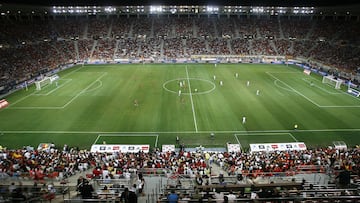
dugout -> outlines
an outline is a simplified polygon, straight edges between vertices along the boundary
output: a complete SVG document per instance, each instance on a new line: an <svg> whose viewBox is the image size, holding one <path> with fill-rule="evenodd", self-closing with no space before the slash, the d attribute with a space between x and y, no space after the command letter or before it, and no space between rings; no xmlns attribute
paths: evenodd
<svg viewBox="0 0 360 203"><path fill-rule="evenodd" d="M342 150L346 151L347 150L347 146L345 142L343 141L333 141L333 147L336 149Z"/></svg>

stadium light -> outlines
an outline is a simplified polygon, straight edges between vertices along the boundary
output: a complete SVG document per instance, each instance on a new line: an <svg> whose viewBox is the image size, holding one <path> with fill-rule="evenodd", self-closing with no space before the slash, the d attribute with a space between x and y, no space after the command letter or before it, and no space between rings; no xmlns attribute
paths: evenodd
<svg viewBox="0 0 360 203"><path fill-rule="evenodd" d="M207 6L206 8L206 12L211 13L216 13L220 10L219 9L218 7L211 6Z"/></svg>
<svg viewBox="0 0 360 203"><path fill-rule="evenodd" d="M104 11L107 13L111 13L116 11L116 8L114 7L109 6L109 7L104 8Z"/></svg>
<svg viewBox="0 0 360 203"><path fill-rule="evenodd" d="M161 13L163 11L163 7L161 6L150 6L150 13Z"/></svg>
<svg viewBox="0 0 360 203"><path fill-rule="evenodd" d="M170 8L170 12L173 14L175 14L177 11L177 9L175 8Z"/></svg>
<svg viewBox="0 0 360 203"><path fill-rule="evenodd" d="M256 13L264 13L264 8L262 7L255 7L253 8L249 11Z"/></svg>

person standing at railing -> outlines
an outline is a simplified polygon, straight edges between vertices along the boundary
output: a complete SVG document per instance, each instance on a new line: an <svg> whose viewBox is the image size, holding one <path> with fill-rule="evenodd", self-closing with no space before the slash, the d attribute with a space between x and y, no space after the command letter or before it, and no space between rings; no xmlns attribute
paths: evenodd
<svg viewBox="0 0 360 203"><path fill-rule="evenodd" d="M217 202L215 203L222 203L224 199L224 193L219 191L219 190L214 189L213 199Z"/></svg>
<svg viewBox="0 0 360 203"><path fill-rule="evenodd" d="M94 188L93 187L89 182L88 180L84 180L82 185L79 187L79 191L81 195L82 199L92 199L92 193L94 192Z"/></svg>
<svg viewBox="0 0 360 203"><path fill-rule="evenodd" d="M143 195L145 195L143 191L145 184L145 180L142 176L142 178L138 180L138 187L139 195L145 196Z"/></svg>
<svg viewBox="0 0 360 203"><path fill-rule="evenodd" d="M171 190L171 192L167 197L168 203L177 203L179 199L179 197L177 193L175 193L175 190Z"/></svg>
<svg viewBox="0 0 360 203"><path fill-rule="evenodd" d="M126 187L122 193L121 192L120 198L120 202L125 203L137 203L137 196L134 191L129 191L128 187L127 189Z"/></svg>

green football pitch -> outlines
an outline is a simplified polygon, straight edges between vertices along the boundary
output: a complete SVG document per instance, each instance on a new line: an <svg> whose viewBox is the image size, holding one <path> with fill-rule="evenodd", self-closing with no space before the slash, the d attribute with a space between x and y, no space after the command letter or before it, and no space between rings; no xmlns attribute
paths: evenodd
<svg viewBox="0 0 360 203"><path fill-rule="evenodd" d="M6 97L10 104L7 108L0 110L0 145L10 148L19 148L23 146L36 146L40 143L54 143L60 147L64 144L89 149L92 144L105 142L109 144L148 144L152 147L160 147L164 144L175 144L176 135L187 146L223 147L228 143L239 143L246 150L250 143L303 142L312 147L331 145L333 141L345 141L350 147L360 143L360 99L347 94L344 90L336 90L333 86L322 83L322 78L316 74L305 75L300 68L293 66L262 64L220 64L216 67L212 64L122 64L120 65L93 65L77 66L59 73L60 79L55 83L45 86L40 90L35 90L34 86L16 92ZM294 131L294 125L298 125L298 129ZM247 121L243 124L243 116Z"/></svg>

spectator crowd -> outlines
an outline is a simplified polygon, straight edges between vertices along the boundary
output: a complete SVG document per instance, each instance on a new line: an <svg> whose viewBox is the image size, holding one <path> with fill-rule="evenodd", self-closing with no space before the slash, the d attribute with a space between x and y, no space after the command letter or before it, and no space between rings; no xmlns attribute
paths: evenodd
<svg viewBox="0 0 360 203"><path fill-rule="evenodd" d="M321 19L306 17L296 19L279 17L278 19L249 17L251 18L221 16L220 18L204 17L177 17L163 16L151 17L111 16L106 18L100 16L96 18L70 18L42 19L32 18L28 20L1 19L0 28L1 47L0 52L0 85L13 85L29 79L56 68L61 65L75 63L81 61L97 61L110 62L116 59L140 59L149 58L153 60L173 60L179 58L189 58L193 55L257 55L301 57L310 61L318 61L328 66L355 74L359 64L360 43L359 38L359 21L354 20L330 19Z"/></svg>

